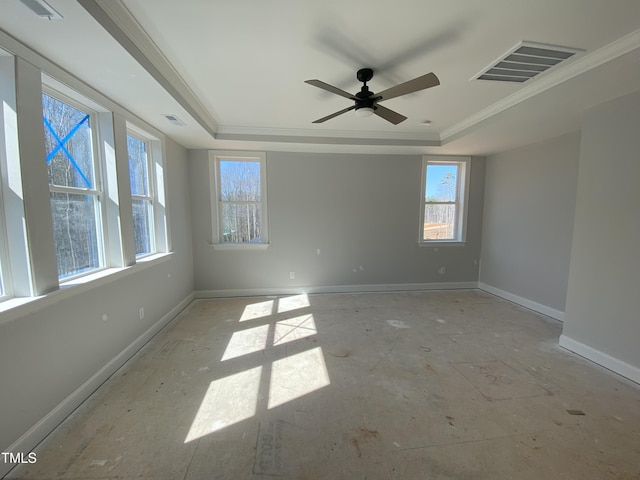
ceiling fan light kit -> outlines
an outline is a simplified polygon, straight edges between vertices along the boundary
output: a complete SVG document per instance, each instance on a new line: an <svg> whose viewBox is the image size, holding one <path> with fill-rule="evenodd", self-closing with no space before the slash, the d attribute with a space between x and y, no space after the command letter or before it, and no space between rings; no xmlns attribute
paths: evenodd
<svg viewBox="0 0 640 480"><path fill-rule="evenodd" d="M316 79L304 81L306 83L329 92L349 99L354 101L354 105L314 121L313 123L321 123L338 116L351 110L355 110L355 114L360 117L368 117L374 114L395 125L405 121L406 117L379 104L380 102L436 86L440 84L438 77L434 74L430 73L387 89L377 94L369 90L367 84L373 77L373 70L369 68L359 69L355 77L363 84L360 91L353 95L336 87Z"/></svg>
<svg viewBox="0 0 640 480"><path fill-rule="evenodd" d="M373 115L374 113L374 108L372 107L361 107L355 109L355 115L359 117L369 117Z"/></svg>

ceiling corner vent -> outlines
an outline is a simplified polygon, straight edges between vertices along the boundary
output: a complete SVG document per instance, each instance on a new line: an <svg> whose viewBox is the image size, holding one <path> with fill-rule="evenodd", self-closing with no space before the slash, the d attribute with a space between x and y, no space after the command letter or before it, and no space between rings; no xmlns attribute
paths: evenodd
<svg viewBox="0 0 640 480"><path fill-rule="evenodd" d="M522 41L470 80L478 80L521 83L525 82L569 59L584 50L572 48Z"/></svg>
<svg viewBox="0 0 640 480"><path fill-rule="evenodd" d="M185 126L186 124L175 115L173 114L162 114L166 119L174 125L179 126Z"/></svg>
<svg viewBox="0 0 640 480"><path fill-rule="evenodd" d="M21 0L19 1L28 8L34 13L41 18L51 20L58 20L63 19L62 15L60 14L44 0Z"/></svg>

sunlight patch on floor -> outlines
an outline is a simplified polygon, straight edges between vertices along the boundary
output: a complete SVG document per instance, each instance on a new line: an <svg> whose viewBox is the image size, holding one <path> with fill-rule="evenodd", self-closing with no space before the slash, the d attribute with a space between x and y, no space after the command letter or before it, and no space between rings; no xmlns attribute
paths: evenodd
<svg viewBox="0 0 640 480"><path fill-rule="evenodd" d="M274 300L268 300L266 301L247 305L244 309L243 313L239 321L242 322L252 320L269 316L273 313L274 307Z"/></svg>
<svg viewBox="0 0 640 480"><path fill-rule="evenodd" d="M270 382L268 410L330 385L330 381L321 347L316 348L278 360L273 362Z"/></svg>
<svg viewBox="0 0 640 480"><path fill-rule="evenodd" d="M313 313L276 322L275 327L275 333L273 343L274 346L297 340L317 334L316 324L314 320Z"/></svg>
<svg viewBox="0 0 640 480"><path fill-rule="evenodd" d="M269 324L260 326L239 331L233 333L229 342L221 359L223 361L264 350L266 346L269 329Z"/></svg>
<svg viewBox="0 0 640 480"><path fill-rule="evenodd" d="M277 309L278 313L283 313L288 312L294 310L305 308L310 306L309 298L307 294L301 294L292 296L279 299Z"/></svg>
<svg viewBox="0 0 640 480"><path fill-rule="evenodd" d="M252 417L256 414L260 381L263 367L259 367L240 372L211 382L191 426L184 443L190 442Z"/></svg>

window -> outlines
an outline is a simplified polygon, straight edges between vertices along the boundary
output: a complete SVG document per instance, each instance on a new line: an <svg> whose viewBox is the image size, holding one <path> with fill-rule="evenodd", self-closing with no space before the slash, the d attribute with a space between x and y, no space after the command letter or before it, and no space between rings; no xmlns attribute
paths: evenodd
<svg viewBox="0 0 640 480"><path fill-rule="evenodd" d="M134 232L136 257L143 256L155 252L154 211L154 199L152 185L151 151L148 141L130 132L127 136L127 144L129 163L129 171L131 188Z"/></svg>
<svg viewBox="0 0 640 480"><path fill-rule="evenodd" d="M264 245L268 244L267 225L266 192L265 182L266 158L265 153L253 152L244 154L240 152L232 152L228 154L218 152L213 154L216 200L215 212L218 220L214 223L216 243L231 245Z"/></svg>
<svg viewBox="0 0 640 480"><path fill-rule="evenodd" d="M67 99L63 100L56 95L43 93L43 113L45 136L46 156L56 252L59 279L67 279L104 266L104 246L102 228L102 195L98 165L94 157L94 137L92 131L92 114L82 107Z"/></svg>
<svg viewBox="0 0 640 480"><path fill-rule="evenodd" d="M8 318L3 313L28 303L31 299L45 297L63 284L71 290L109 277L133 266L137 257L145 256L140 263L148 266L168 259L171 246L165 190L166 178L163 162L165 147L164 135L60 68L56 67L34 52L29 52L29 60L13 55L0 48L0 302L1 324ZM44 71L41 67L51 68L54 74Z"/></svg>
<svg viewBox="0 0 640 480"><path fill-rule="evenodd" d="M470 159L465 157L424 157L423 161L422 182L422 200L420 222L420 242L424 244L441 242L448 243L464 242L466 234L466 218Z"/></svg>

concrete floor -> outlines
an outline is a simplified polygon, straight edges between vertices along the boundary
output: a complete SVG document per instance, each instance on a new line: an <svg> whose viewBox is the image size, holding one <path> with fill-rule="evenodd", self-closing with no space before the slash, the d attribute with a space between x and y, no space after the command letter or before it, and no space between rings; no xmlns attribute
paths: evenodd
<svg viewBox="0 0 640 480"><path fill-rule="evenodd" d="M8 479L147 479L151 480L242 479L454 479L459 480L482 479L640 479L640 387L556 346L562 325L479 291L445 291L437 292L321 295L259 298L197 300L105 384L37 448L37 463L13 469Z"/></svg>

